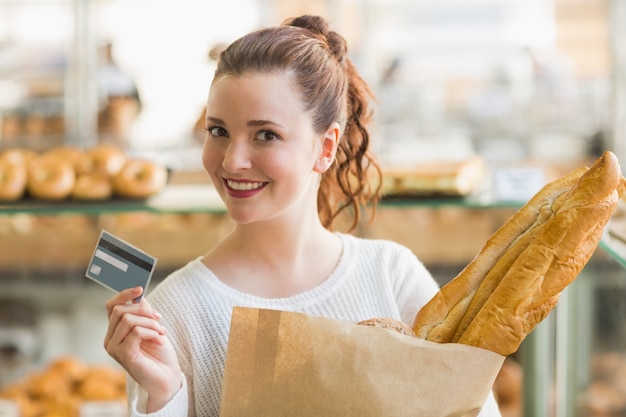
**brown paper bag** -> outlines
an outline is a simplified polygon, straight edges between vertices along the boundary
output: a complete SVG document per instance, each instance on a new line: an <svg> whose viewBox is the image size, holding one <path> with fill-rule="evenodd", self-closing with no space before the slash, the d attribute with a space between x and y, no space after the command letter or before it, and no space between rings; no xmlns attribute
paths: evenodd
<svg viewBox="0 0 626 417"><path fill-rule="evenodd" d="M234 307L225 370L220 417L227 417L375 417L417 417L476 416L489 393L505 357L489 351L459 344L438 344L384 329L284 311Z"/></svg>

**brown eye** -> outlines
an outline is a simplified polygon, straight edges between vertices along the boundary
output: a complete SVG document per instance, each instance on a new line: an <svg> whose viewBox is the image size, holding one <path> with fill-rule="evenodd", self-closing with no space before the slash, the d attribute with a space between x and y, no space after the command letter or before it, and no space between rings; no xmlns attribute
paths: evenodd
<svg viewBox="0 0 626 417"><path fill-rule="evenodd" d="M209 127L211 128L207 128L208 134L214 137L223 137L227 136L227 132L224 128L220 127Z"/></svg>
<svg viewBox="0 0 626 417"><path fill-rule="evenodd" d="M279 140L280 138L276 133L270 130L266 130L259 132L257 135L257 139L261 141L268 142Z"/></svg>

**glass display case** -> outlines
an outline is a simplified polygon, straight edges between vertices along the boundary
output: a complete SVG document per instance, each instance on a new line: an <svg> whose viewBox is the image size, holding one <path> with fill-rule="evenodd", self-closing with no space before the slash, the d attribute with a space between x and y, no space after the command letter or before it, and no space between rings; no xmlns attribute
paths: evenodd
<svg viewBox="0 0 626 417"><path fill-rule="evenodd" d="M76 119L71 103L65 98L80 91L72 81L80 79L68 76L76 71L72 68L76 62L71 42L81 37L74 37L74 11L73 4L67 1L53 1L44 5L25 4L3 1L0 5L0 20L3 24L0 30L0 109L0 144L2 148L15 147L26 147L34 149L41 149L61 144L66 141L66 133L72 130L72 124Z"/></svg>

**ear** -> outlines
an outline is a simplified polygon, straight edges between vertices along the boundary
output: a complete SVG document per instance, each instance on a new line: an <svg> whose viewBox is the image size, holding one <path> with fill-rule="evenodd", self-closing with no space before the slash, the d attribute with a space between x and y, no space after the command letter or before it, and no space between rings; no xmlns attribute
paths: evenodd
<svg viewBox="0 0 626 417"><path fill-rule="evenodd" d="M338 123L333 123L329 129L324 134L322 138L321 146L319 154L315 162L314 169L313 167L314 172L322 173L329 169L334 161L340 137L340 128Z"/></svg>

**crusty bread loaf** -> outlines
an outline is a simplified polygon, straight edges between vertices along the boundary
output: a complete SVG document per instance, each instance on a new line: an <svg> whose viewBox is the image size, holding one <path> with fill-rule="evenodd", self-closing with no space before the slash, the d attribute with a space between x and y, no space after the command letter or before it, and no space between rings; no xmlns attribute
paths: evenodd
<svg viewBox="0 0 626 417"><path fill-rule="evenodd" d="M413 327L417 336L436 342L456 342L480 347L505 355L515 352L524 338L554 307L562 290L575 278L586 264L598 245L603 230L624 191L625 183L616 156L606 151L589 169L581 168L546 186L539 192L490 238L470 264L449 283L417 314Z"/></svg>
<svg viewBox="0 0 626 417"><path fill-rule="evenodd" d="M490 237L476 256L456 277L440 290L430 302L418 313L413 328L418 337L438 342L448 342L452 340L460 322L473 299L475 292L486 276L504 256L508 249L516 244L523 247L523 233L536 229L535 224L544 223L552 214L552 205L561 197L574 185L588 168L584 167L576 170L562 178L547 185L535 195L519 210L495 233Z"/></svg>

